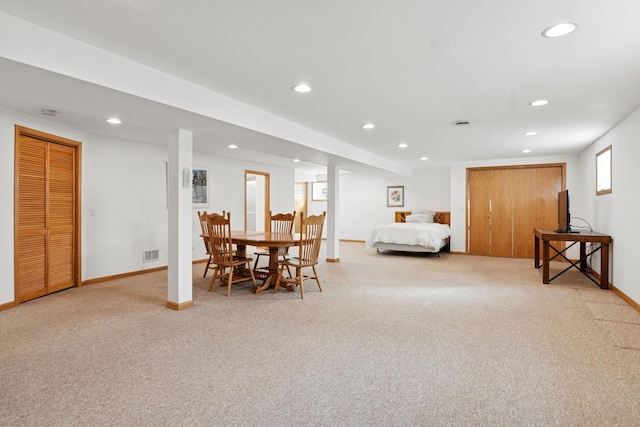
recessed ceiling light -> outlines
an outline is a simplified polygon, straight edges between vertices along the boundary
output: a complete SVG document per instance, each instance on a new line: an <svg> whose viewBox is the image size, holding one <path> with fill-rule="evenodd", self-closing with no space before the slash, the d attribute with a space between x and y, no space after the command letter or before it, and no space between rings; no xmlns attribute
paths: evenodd
<svg viewBox="0 0 640 427"><path fill-rule="evenodd" d="M533 131L529 131L524 133L525 136L533 136L537 135L537 132Z"/></svg>
<svg viewBox="0 0 640 427"><path fill-rule="evenodd" d="M228 146L228 148L232 149L236 149L239 147L237 146L238 145L232 144Z"/></svg>
<svg viewBox="0 0 640 427"><path fill-rule="evenodd" d="M293 162L300 162L300 160L296 158L297 159L293 159Z"/></svg>
<svg viewBox="0 0 640 427"><path fill-rule="evenodd" d="M120 120L117 118L114 117L112 118L107 119L107 122L111 124L121 124L121 120Z"/></svg>
<svg viewBox="0 0 640 427"><path fill-rule="evenodd" d="M574 22L565 22L563 23L559 23L554 25L547 28L542 32L542 36L549 38L554 38L564 36L572 32L577 28L578 24Z"/></svg>
<svg viewBox="0 0 640 427"><path fill-rule="evenodd" d="M43 109L42 111L41 109L41 114L47 116L55 117L59 113L57 110L49 109Z"/></svg>
<svg viewBox="0 0 640 427"><path fill-rule="evenodd" d="M404 143L400 143L398 146L398 147L403 148L409 147L408 146L408 144L407 144L403 142Z"/></svg>
<svg viewBox="0 0 640 427"><path fill-rule="evenodd" d="M524 149L523 151L522 149L522 153L529 153L533 150L528 149Z"/></svg>
<svg viewBox="0 0 640 427"><path fill-rule="evenodd" d="M423 161L429 160L428 159L428 157L426 156L424 156L419 159Z"/></svg>
<svg viewBox="0 0 640 427"><path fill-rule="evenodd" d="M547 100L535 100L537 101L533 101L529 104L532 106L543 106L548 104L550 102Z"/></svg>
<svg viewBox="0 0 640 427"><path fill-rule="evenodd" d="M362 125L362 128L367 129L372 129L376 126L375 125L371 123L367 123Z"/></svg>
<svg viewBox="0 0 640 427"><path fill-rule="evenodd" d="M302 93L306 93L310 91L311 91L311 87L306 84L299 84L295 86L294 87L293 89L297 92Z"/></svg>

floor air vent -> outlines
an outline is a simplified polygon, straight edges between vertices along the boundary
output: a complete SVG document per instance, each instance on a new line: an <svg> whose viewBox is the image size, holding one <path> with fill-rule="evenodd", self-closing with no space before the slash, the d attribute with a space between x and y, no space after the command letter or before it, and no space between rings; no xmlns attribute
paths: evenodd
<svg viewBox="0 0 640 427"><path fill-rule="evenodd" d="M155 261L159 259L159 250L150 250L144 252L144 257L143 262L148 262Z"/></svg>

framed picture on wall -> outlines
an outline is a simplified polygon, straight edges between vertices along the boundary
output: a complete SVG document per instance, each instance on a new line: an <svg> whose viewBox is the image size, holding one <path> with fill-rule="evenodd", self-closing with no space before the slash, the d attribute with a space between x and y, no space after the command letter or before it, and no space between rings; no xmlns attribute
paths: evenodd
<svg viewBox="0 0 640 427"><path fill-rule="evenodd" d="M192 178L191 184L192 190L192 198L193 208L200 208L209 207L209 179L208 168L196 166L193 166L191 179Z"/></svg>
<svg viewBox="0 0 640 427"><path fill-rule="evenodd" d="M387 186L387 207L404 207L404 186Z"/></svg>
<svg viewBox="0 0 640 427"><path fill-rule="evenodd" d="M324 201L328 200L328 185L326 181L324 182L312 182L312 201Z"/></svg>

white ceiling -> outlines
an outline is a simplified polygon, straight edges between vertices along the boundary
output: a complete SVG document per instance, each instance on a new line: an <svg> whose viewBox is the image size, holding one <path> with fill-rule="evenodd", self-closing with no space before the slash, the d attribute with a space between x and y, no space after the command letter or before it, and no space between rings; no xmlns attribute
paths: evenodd
<svg viewBox="0 0 640 427"><path fill-rule="evenodd" d="M369 152L408 171L424 167L447 167L451 162L521 157L525 148L533 150L529 157L579 152L640 106L640 1L636 0L412 0L268 0L182 0L116 0L97 2L82 0L0 0L1 12L73 38L263 110L359 149L356 153ZM178 127L193 129L195 150L291 167L291 158L302 158L301 167L337 163L342 169L373 173L383 168L362 156L337 154L292 138L288 140L120 92L0 57L0 104L36 116L43 107L66 113L50 119L87 132L149 142L166 142L166 130ZM576 32L553 40L540 36L543 29L560 21L579 22ZM115 111L128 117L123 125L114 128L103 121ZM313 91L300 95L290 88L301 81L310 85ZM234 141L242 150L232 153L220 141ZM543 107L531 107L528 102L545 98L551 102ZM472 122L467 127L452 126L458 119ZM360 128L366 122L376 123L372 131ZM537 131L537 136L523 136L526 131ZM408 148L397 148L404 141Z"/></svg>

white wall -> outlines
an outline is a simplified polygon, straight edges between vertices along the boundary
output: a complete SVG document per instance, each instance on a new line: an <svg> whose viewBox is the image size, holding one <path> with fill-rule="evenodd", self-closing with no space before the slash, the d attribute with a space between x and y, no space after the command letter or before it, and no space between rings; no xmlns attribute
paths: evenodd
<svg viewBox="0 0 640 427"><path fill-rule="evenodd" d="M451 251L456 252L466 252L465 237L465 224L466 216L465 212L466 196L466 169L473 167L502 166L509 165L559 163L566 163L566 183L571 195L571 210L572 216L581 216L582 208L582 201L580 195L580 163L578 155L566 155L562 156L536 157L519 158L469 162L459 162L452 164L451 173L451 227L452 231L451 242Z"/></svg>
<svg viewBox="0 0 640 427"><path fill-rule="evenodd" d="M352 173L341 173L340 178L339 223L341 228L339 235L341 239L364 240L374 226L395 222L395 211L415 211L419 210L448 211L450 204L450 168L433 168L416 170L412 178L402 178L395 181ZM404 186L404 192L405 200L404 207L386 207L386 198L387 186L399 186ZM325 202L313 202L313 208L321 213L323 209L315 208L318 204L322 203L326 206Z"/></svg>
<svg viewBox="0 0 640 427"><path fill-rule="evenodd" d="M83 234L83 280L107 276L167 265L168 261L168 218L166 184L166 163L168 159L167 146L147 144L94 135L89 135L83 147L83 220L85 227ZM159 261L143 263L143 251L159 249Z"/></svg>
<svg viewBox="0 0 640 427"><path fill-rule="evenodd" d="M168 216L166 196L166 177L167 147L93 135L89 135L84 151L83 187L87 196L84 198L86 231L84 235L83 280L168 265ZM199 153L193 153L193 165L209 168L210 205L193 210L192 222L193 260L204 259L206 255L196 211L220 212L224 210L231 213L232 229L244 229L244 171L247 169L270 173L271 203L272 209L293 210L293 170ZM154 262L143 262L143 251L159 249L159 260Z"/></svg>
<svg viewBox="0 0 640 427"><path fill-rule="evenodd" d="M583 152L580 159L583 172L580 184L583 202L583 217L588 220L595 231L611 235L613 240L610 253L610 280L613 285L636 302L640 304L640 280L635 266L638 261L637 248L640 241L640 226L635 214L640 210L640 145L637 140L640 133L640 109L638 109ZM598 196L595 193L595 154L610 144L612 148L612 193ZM592 264L592 268L599 272L600 260L598 255Z"/></svg>
<svg viewBox="0 0 640 427"><path fill-rule="evenodd" d="M166 194L166 163L168 159L167 145L154 145L84 133L0 107L0 218L0 304L14 301L14 125L16 124L82 142L82 181L81 186L82 208L82 280L91 279L167 265L168 216ZM270 173L271 207L274 211L293 211L294 177L293 170L263 164L194 153L194 165L209 167L211 204L206 210L231 212L233 229L242 229L244 225L244 169ZM193 214L193 259L205 259L205 254L195 208ZM149 263L143 263L143 251L159 249L160 260Z"/></svg>

